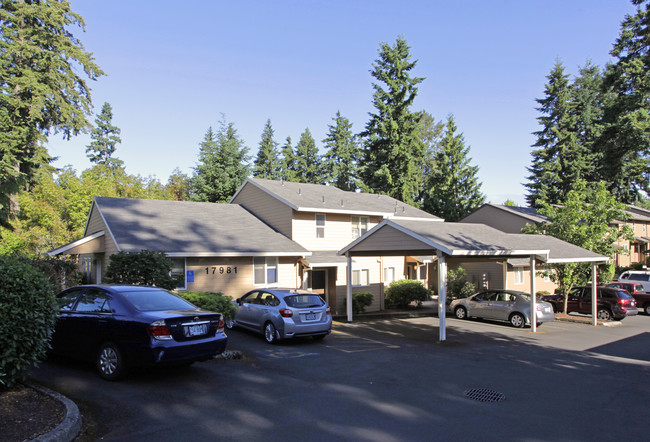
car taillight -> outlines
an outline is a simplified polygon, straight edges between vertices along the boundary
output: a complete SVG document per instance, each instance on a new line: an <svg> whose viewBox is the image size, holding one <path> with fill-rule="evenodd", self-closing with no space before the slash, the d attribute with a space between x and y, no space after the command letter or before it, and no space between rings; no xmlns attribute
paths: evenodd
<svg viewBox="0 0 650 442"><path fill-rule="evenodd" d="M163 319L154 322L148 326L148 332L153 339L162 340L171 340L173 339L169 330Z"/></svg>
<svg viewBox="0 0 650 442"><path fill-rule="evenodd" d="M327 315L331 315L331 310L329 306L328 305L326 312Z"/></svg>
<svg viewBox="0 0 650 442"><path fill-rule="evenodd" d="M621 305L626 306L631 304L631 301L628 299L619 299L618 302Z"/></svg>
<svg viewBox="0 0 650 442"><path fill-rule="evenodd" d="M284 317L289 318L293 316L293 311L289 309L280 309L279 312L282 317Z"/></svg>
<svg viewBox="0 0 650 442"><path fill-rule="evenodd" d="M219 320L218 326L217 333L222 333L224 330L225 326L225 322L223 319L223 317L222 316Z"/></svg>

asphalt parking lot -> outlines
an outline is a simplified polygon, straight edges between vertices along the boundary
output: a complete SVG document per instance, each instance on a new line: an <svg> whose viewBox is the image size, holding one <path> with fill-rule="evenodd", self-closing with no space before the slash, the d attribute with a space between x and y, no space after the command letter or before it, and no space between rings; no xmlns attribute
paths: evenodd
<svg viewBox="0 0 650 442"><path fill-rule="evenodd" d="M189 369L138 371L122 382L111 383L98 379L91 367L59 359L47 362L33 372L32 380L63 394L77 402L87 423L79 440L353 440L357 441L484 440L647 440L645 416L650 408L650 317L641 315L625 319L619 327L600 327L560 322L546 323L535 333L498 323L448 319L447 342L438 343L438 319L432 317L335 324L333 333L320 343L305 338L270 347L257 335L238 330L230 331L229 349L243 352L241 360L217 360L195 364Z"/></svg>

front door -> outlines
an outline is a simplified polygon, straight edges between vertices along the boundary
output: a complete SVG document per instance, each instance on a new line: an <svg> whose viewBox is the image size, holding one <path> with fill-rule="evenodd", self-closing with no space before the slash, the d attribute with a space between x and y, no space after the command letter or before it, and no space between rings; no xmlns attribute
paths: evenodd
<svg viewBox="0 0 650 442"><path fill-rule="evenodd" d="M325 302L329 304L328 296L327 283L327 269L322 269L320 270L311 270L309 273L309 289L313 292L320 295L325 301Z"/></svg>

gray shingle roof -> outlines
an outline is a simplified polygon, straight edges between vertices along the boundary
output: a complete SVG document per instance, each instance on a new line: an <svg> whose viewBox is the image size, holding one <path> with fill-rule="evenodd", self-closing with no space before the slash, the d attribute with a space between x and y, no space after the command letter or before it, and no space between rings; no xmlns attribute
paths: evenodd
<svg viewBox="0 0 650 442"><path fill-rule="evenodd" d="M375 215L387 217L428 219L434 221L442 221L442 219L391 197L384 195L352 192L341 190L333 186L299 183L261 179L257 178L249 178L243 185L252 184L260 188L297 211L317 211L335 213L346 213L364 215Z"/></svg>
<svg viewBox="0 0 650 442"><path fill-rule="evenodd" d="M155 251L163 251L172 256L261 256L266 255L283 256L306 256L311 254L306 249L273 229L239 205L193 202L97 197L94 202L105 221L120 250L127 251L139 251L145 249Z"/></svg>

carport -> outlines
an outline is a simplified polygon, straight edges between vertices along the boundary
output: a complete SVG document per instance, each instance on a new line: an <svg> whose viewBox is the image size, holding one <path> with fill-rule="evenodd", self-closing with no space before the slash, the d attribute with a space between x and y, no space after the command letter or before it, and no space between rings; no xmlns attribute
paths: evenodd
<svg viewBox="0 0 650 442"><path fill-rule="evenodd" d="M438 310L440 325L439 341L446 341L446 297L447 259L460 257L464 260L481 259L528 258L530 262L530 271L531 313L536 311L535 267L537 261L550 264L578 262L592 264L592 281L596 281L597 264L608 262L608 258L550 236L506 233L483 224L433 222L421 220L401 220L389 219L382 222L338 252L347 257L347 281L346 304L348 321L352 321L352 256L393 256L436 255L438 259ZM597 324L596 284L592 284L592 307L593 325ZM532 332L536 332L536 321L531 321Z"/></svg>

